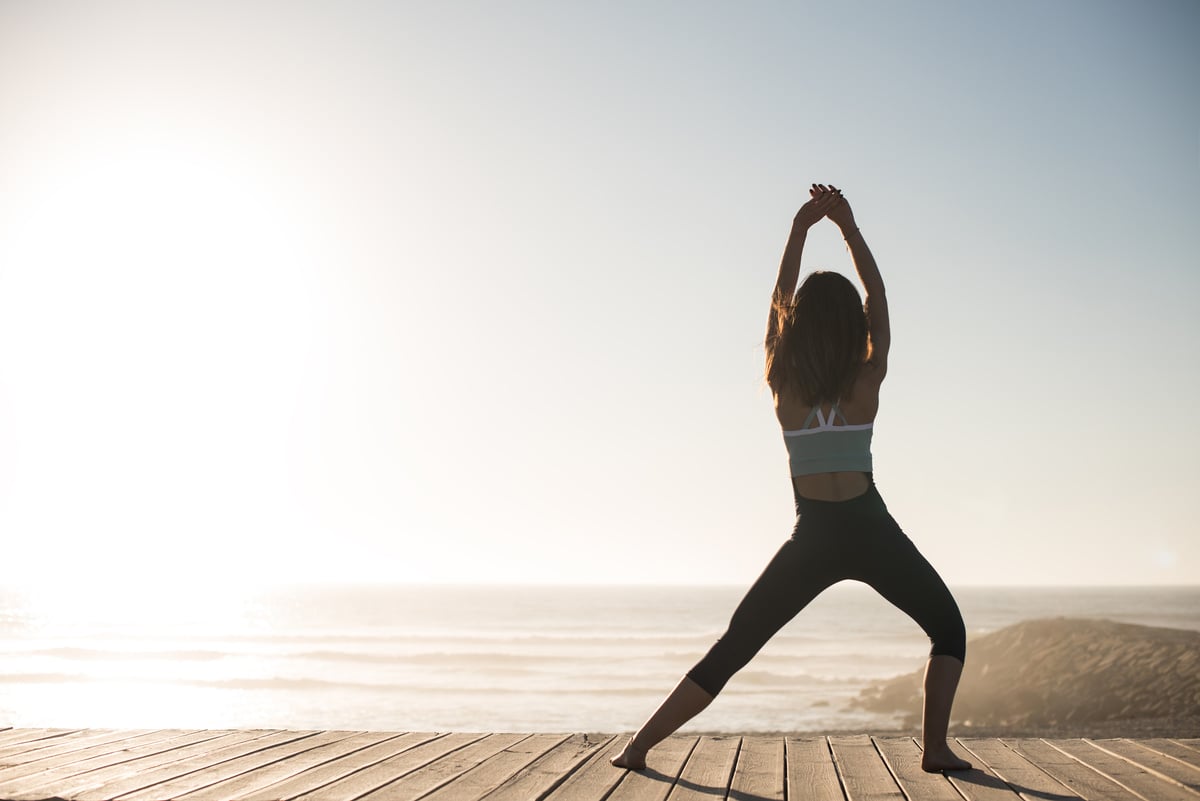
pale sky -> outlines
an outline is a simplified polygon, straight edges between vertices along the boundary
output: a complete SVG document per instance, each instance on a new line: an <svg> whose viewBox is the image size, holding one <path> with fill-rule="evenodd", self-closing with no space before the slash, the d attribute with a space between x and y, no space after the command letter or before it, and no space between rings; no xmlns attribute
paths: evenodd
<svg viewBox="0 0 1200 801"><path fill-rule="evenodd" d="M835 183L848 196L889 288L894 343L874 441L876 481L894 516L950 584L1200 584L1198 368L1200 271L1200 7L1194 2L1088 2L546 3L0 3L0 581L122 582L339 581L749 583L790 532L793 515L786 454L761 377L766 307L791 219L812 182ZM826 221L811 232L803 269L853 269L834 226Z"/></svg>

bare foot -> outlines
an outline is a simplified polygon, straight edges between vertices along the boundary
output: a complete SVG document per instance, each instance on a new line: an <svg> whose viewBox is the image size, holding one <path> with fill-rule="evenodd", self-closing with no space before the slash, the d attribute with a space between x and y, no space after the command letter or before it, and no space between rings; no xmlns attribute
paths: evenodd
<svg viewBox="0 0 1200 801"><path fill-rule="evenodd" d="M971 763L956 756L947 744L939 748L928 748L924 750L921 763L922 771L933 773L948 771L958 771L971 769Z"/></svg>
<svg viewBox="0 0 1200 801"><path fill-rule="evenodd" d="M645 753L633 747L632 740L625 747L621 753L611 758L610 763L617 767L638 771L646 769Z"/></svg>

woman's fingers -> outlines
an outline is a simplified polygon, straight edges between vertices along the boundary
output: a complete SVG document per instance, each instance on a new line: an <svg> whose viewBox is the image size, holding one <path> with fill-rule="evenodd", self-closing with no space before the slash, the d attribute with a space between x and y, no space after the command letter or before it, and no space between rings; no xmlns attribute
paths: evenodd
<svg viewBox="0 0 1200 801"><path fill-rule="evenodd" d="M810 201L813 205L814 209L819 209L823 212L844 200L841 190L832 185L813 183L810 187Z"/></svg>

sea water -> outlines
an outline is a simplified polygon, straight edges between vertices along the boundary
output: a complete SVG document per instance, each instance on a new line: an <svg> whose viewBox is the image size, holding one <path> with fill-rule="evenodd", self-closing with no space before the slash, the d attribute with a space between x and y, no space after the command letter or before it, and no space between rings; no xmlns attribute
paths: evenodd
<svg viewBox="0 0 1200 801"><path fill-rule="evenodd" d="M275 728L419 731L627 731L635 728L722 632L745 587L447 586L320 586L249 591L167 592L94 591L86 595L0 588L0 725L67 727ZM852 700L872 682L921 669L929 642L918 626L863 585L848 582L829 589L782 630L688 729L735 732L881 730L897 726L897 719L857 710ZM1200 630L1200 588L964 588L955 589L971 637L1031 618L1074 616Z"/></svg>

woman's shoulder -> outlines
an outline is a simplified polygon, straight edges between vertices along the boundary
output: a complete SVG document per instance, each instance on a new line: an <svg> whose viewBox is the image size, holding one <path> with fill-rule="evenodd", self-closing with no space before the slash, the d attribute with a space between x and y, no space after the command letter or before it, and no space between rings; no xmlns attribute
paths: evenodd
<svg viewBox="0 0 1200 801"><path fill-rule="evenodd" d="M887 373L887 368L886 361L882 360L867 360L863 365L856 379L856 390L861 383L870 386L874 386L878 392L878 387L884 379Z"/></svg>
<svg viewBox="0 0 1200 801"><path fill-rule="evenodd" d="M873 423L879 408L880 385L882 378L880 371L868 364L856 379L852 392L848 395L838 399L838 406L849 424ZM795 430L802 427L813 407L811 402L803 398L801 394L793 390L784 390L773 395L776 416L784 430ZM829 403L825 402L822 407L828 410Z"/></svg>
<svg viewBox="0 0 1200 801"><path fill-rule="evenodd" d="M884 372L868 361L857 376L852 393L848 398L841 399L840 407L848 418L860 418L850 422L873 422L879 407L881 385Z"/></svg>

